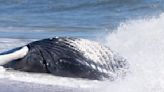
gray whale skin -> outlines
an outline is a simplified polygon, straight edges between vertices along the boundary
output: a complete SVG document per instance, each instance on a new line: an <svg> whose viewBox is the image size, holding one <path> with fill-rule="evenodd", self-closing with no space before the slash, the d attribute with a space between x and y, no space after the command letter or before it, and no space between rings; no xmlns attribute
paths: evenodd
<svg viewBox="0 0 164 92"><path fill-rule="evenodd" d="M6 55L10 53L14 53L14 52L19 50L26 46L28 48L28 52L23 57L14 59L2 65L4 67L7 69L12 69L16 70L29 72L46 73L50 73L54 75L59 76L77 78L83 78L97 80L108 79L113 80L118 77L126 74L127 71L129 67L127 60L120 56L116 53L112 51L109 47L104 46L97 42L85 39L80 38L66 37L57 37L53 38L45 39L41 40L32 42L26 45L1 54L0 55Z"/></svg>

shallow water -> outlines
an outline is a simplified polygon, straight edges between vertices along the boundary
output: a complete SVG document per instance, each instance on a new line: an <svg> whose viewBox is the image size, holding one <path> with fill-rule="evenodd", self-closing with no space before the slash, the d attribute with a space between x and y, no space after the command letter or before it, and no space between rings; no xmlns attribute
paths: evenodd
<svg viewBox="0 0 164 92"><path fill-rule="evenodd" d="M133 19L141 18L145 18L158 15L163 12L164 8L163 4L163 0L91 0L81 0L83 1L75 0L37 0L33 1L29 0L1 0L0 3L0 38L16 38L20 39L29 38L35 38L40 39L55 36L72 36L88 38L95 38L98 36L102 36L98 34L103 34L107 32L111 32L118 27L118 25L122 22Z"/></svg>
<svg viewBox="0 0 164 92"><path fill-rule="evenodd" d="M71 92L72 89L84 92L88 91L95 92L110 92L108 91L117 92L164 92L164 74L163 70L164 62L164 55L162 52L164 49L164 40L163 42L164 33L163 29L164 23L164 16L163 12L164 8L164 2L161 0L93 0L95 1L87 0L81 0L83 1L75 0L37 0L33 1L25 0L1 0L0 3L0 52L9 49L26 44L32 41L44 38L58 36L71 36L85 38L98 41L99 42L105 44L115 51L119 52L122 56L126 57L130 64L130 70L128 74L124 79L120 79L113 82L105 81L92 81L81 79L77 79L58 77L45 74L33 74L25 73L14 71L6 71L2 68L0 68L0 88L4 90L3 92L8 91L8 85L4 82L9 82L11 88L16 92L20 89L21 90L28 85L31 89L25 90L25 92L32 91L37 91L35 90L42 92L44 88L46 92L47 91L54 91L58 86L61 92L68 90ZM66 89L62 91L62 87L65 87ZM52 87L47 88L47 85ZM12 86L14 85L18 87Z"/></svg>

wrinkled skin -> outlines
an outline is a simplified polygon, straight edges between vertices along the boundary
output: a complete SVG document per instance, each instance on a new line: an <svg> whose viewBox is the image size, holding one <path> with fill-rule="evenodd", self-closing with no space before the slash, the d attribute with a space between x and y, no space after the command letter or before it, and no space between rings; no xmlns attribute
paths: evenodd
<svg viewBox="0 0 164 92"><path fill-rule="evenodd" d="M76 38L68 38L60 37L62 38L45 39L38 41L33 42L28 44L27 46L29 49L29 51L25 57L15 60L4 65L5 68L11 68L17 70L31 72L50 73L59 76L70 77L85 78L92 79L96 79L100 80L103 78L108 78L112 77L108 74L97 70L90 66L93 64L97 67L98 66L104 68L102 67L104 66L100 65L92 60L85 57L82 52L80 52L77 50L72 48L70 44L64 42L68 40L68 39L73 41L78 39ZM124 68L124 65L121 65L121 63L119 62L124 62L122 63L126 64L126 61L122 61L117 60L118 64L120 64L120 65L116 66L117 67ZM90 65L88 66L87 64L86 66L86 62ZM108 69L109 71L111 70L109 69Z"/></svg>

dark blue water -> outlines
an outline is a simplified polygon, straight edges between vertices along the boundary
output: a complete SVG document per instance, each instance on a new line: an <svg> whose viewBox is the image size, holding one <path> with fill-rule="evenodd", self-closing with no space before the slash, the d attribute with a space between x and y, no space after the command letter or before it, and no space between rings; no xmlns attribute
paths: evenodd
<svg viewBox="0 0 164 92"><path fill-rule="evenodd" d="M145 17L149 17L158 15L159 14L164 11L164 1L162 0L0 0L0 37L3 38L43 38L57 36L74 36L88 38L93 38L99 36L101 37L102 35L112 31L114 29L122 22L127 20Z"/></svg>

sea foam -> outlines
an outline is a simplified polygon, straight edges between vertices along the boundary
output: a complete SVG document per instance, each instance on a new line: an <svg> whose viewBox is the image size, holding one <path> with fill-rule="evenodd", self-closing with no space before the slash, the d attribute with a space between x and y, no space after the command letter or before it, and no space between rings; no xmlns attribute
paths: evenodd
<svg viewBox="0 0 164 92"><path fill-rule="evenodd" d="M130 64L130 70L129 74L125 79L116 81L112 83L105 83L106 86L101 87L104 88L102 89L106 88L106 92L110 92L108 91L115 92L164 92L164 64L164 52L163 54L164 48L164 14L159 15L161 16L155 17L142 19L132 20L126 21L128 22L121 23L119 27L111 33L107 35L106 39L107 43L108 46L118 52L125 57L126 57Z"/></svg>

